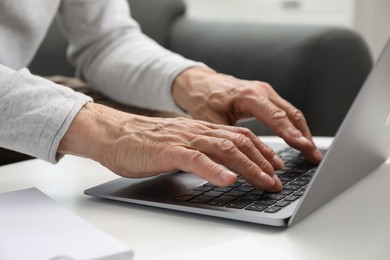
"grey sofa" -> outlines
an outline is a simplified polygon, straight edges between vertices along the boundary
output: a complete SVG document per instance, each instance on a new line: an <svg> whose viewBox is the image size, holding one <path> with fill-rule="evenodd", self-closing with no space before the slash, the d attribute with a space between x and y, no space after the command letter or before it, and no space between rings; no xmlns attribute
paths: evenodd
<svg viewBox="0 0 390 260"><path fill-rule="evenodd" d="M188 18L185 14L185 3L181 0L129 0L133 17L140 23L144 32L165 47L188 58L204 62L215 70L242 78L269 82L281 96L288 100L303 111L314 135L333 136L372 66L371 57L366 45L356 33L345 29L321 26L291 25L206 21ZM73 76L73 69L65 60L66 41L54 23L38 54L29 67L34 73L42 75L62 75ZM247 121L239 123L250 128L258 135L269 134L268 130L255 121Z"/></svg>

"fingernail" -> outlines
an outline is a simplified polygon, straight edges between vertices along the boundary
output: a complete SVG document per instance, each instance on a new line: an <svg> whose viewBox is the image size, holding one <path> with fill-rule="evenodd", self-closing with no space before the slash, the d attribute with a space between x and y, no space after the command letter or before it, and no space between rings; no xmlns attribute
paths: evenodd
<svg viewBox="0 0 390 260"><path fill-rule="evenodd" d="M270 187L275 185L275 180L269 175L264 172L261 172L260 175L260 181L262 185L266 187Z"/></svg>
<svg viewBox="0 0 390 260"><path fill-rule="evenodd" d="M226 171L222 171L220 176L222 180L226 182L230 182L236 179L237 175L232 172L228 171L224 170Z"/></svg>

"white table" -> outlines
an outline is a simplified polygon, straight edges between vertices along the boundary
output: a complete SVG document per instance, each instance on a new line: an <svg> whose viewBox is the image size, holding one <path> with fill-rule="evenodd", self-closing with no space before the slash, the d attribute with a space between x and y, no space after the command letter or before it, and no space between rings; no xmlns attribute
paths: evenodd
<svg viewBox="0 0 390 260"><path fill-rule="evenodd" d="M293 227L287 229L269 227L196 215L121 203L93 198L83 194L83 190L118 177L97 163L89 160L66 155L56 166L39 160L33 160L0 167L0 192L5 192L32 187L36 187L62 205L135 250L136 260L149 259L183 259L181 254L202 255L202 259L216 259L215 254L219 253L218 259L233 259L234 251L244 249L243 257L258 252L258 257L252 255L251 259L278 259L283 255L287 259L311 260L330 259L366 259L380 260L390 259L390 164L385 164L358 183ZM317 138L318 143L331 142L328 138ZM275 140L272 138L266 138L262 140Z"/></svg>

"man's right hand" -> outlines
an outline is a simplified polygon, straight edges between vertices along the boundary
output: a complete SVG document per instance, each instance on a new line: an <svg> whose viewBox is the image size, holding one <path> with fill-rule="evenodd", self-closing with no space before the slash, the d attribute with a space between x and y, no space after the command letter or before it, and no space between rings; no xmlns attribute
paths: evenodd
<svg viewBox="0 0 390 260"><path fill-rule="evenodd" d="M136 178L152 176L178 169L193 173L216 185L223 186L228 186L236 181L236 174L241 175L257 188L272 191L281 191L282 185L274 170L283 168L283 163L272 150L248 129L231 126L219 125L203 121L184 118L160 118L140 116L126 113L101 105L93 103L87 103L78 113L60 143L57 153L64 154L72 154L93 159L99 162L117 174L125 177Z"/></svg>

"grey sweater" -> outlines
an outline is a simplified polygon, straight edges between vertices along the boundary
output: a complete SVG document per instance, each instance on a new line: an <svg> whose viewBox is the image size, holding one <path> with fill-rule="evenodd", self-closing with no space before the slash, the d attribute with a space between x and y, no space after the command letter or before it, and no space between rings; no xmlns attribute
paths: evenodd
<svg viewBox="0 0 390 260"><path fill-rule="evenodd" d="M59 143L76 114L90 98L67 88L33 75L25 68L32 59L55 16L69 42L68 57L76 69L77 75L99 91L122 103L153 109L159 109L176 112L181 112L174 102L171 95L171 85L173 80L181 71L192 66L203 66L205 65L188 60L163 48L141 33L138 24L130 18L127 0L0 0L0 147L22 152L52 162L57 162L56 154Z"/></svg>

